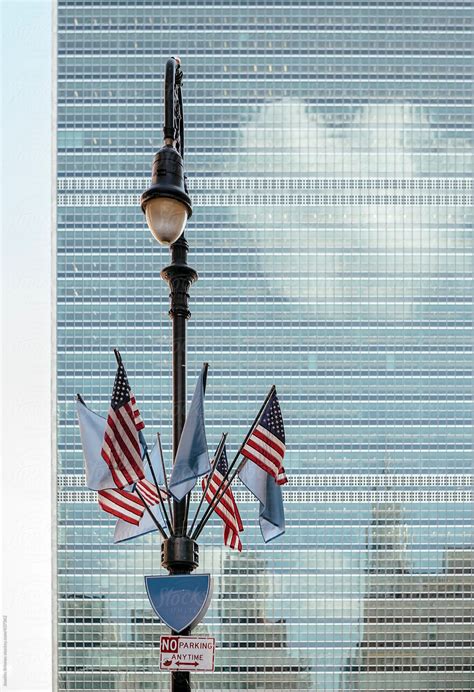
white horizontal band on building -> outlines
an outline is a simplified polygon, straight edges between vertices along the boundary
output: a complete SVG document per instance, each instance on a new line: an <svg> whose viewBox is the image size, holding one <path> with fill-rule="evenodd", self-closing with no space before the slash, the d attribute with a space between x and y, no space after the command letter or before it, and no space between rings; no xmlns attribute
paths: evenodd
<svg viewBox="0 0 474 692"><path fill-rule="evenodd" d="M276 193L248 194L193 194L193 203L198 207L277 206L288 207L342 205L379 205L383 206L400 205L421 206L428 205L464 207L472 205L472 198L468 193L448 194L435 191L431 194L417 194L404 191L381 191L370 194L364 194L354 191L346 194L304 194L300 192L291 194ZM138 207L140 203L140 194L84 194L59 194L57 200L58 207Z"/></svg>
<svg viewBox="0 0 474 692"><path fill-rule="evenodd" d="M453 487L454 488L474 486L474 474L320 474L295 474L289 476L289 486L301 487L307 489L311 487L338 487L342 486L349 487L353 486L373 488L379 486L403 489L410 487L431 487L435 486L441 488ZM85 486L85 475L79 474L59 474L58 479L58 487L70 487ZM238 481L233 486L238 487Z"/></svg>
<svg viewBox="0 0 474 692"><path fill-rule="evenodd" d="M302 503L431 503L464 503L473 502L474 494L471 490L412 490L362 491L358 490L338 491L325 490L323 491L292 490L283 492L283 499L285 503L293 504ZM58 492L58 502L63 503L97 503L97 492L85 490L63 490ZM255 497L248 491L233 490L233 494L237 503L255 503ZM198 502L201 496L200 492L192 492L191 501Z"/></svg>
<svg viewBox="0 0 474 692"><path fill-rule="evenodd" d="M383 178L299 177L291 178L263 176L259 177L192 177L187 180L189 191L258 190L267 191L274 190L355 190L388 191L397 190L416 190L462 192L472 190L473 184L470 178L427 177L411 178ZM148 187L150 180L145 177L69 177L57 179L57 191L75 190L83 192L92 190L107 191L123 190L139 193Z"/></svg>

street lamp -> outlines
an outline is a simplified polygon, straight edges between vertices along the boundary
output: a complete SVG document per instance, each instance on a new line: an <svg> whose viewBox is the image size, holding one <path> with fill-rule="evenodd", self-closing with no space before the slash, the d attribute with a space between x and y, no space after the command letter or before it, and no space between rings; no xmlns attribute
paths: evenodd
<svg viewBox="0 0 474 692"><path fill-rule="evenodd" d="M188 245L183 234L187 220L192 214L191 202L187 190L183 161L184 149L184 127L181 92L182 74L179 58L171 58L166 62L165 81L165 104L164 145L154 157L152 169L152 184L141 196L141 206L152 234L162 244L170 246L171 264L162 270L161 276L168 283L170 291L170 307L169 314L172 321L173 439L173 460L175 459L186 416L186 322L190 315L188 305L190 285L198 279L197 272L187 264ZM187 498L181 501L173 500L172 535L162 543L162 566L172 574L190 574L198 565L198 544L187 535ZM188 671L171 672L171 692L182 692L190 690L190 676ZM180 631L181 636L190 634L190 629Z"/></svg>

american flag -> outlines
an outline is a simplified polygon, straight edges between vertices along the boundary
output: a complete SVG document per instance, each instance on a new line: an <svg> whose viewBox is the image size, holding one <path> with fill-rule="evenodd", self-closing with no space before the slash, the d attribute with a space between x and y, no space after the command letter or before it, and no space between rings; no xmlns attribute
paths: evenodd
<svg viewBox="0 0 474 692"><path fill-rule="evenodd" d="M98 491L98 502L100 507L106 512L127 522L138 526L145 510L145 508L139 497L127 491L120 489L106 489Z"/></svg>
<svg viewBox="0 0 474 692"><path fill-rule="evenodd" d="M141 417L134 395L130 391L130 402L135 422L136 429L139 431L143 429L145 425ZM125 376L126 379L126 373Z"/></svg>
<svg viewBox="0 0 474 692"><path fill-rule="evenodd" d="M122 489L126 486L144 478L144 473L139 438L139 432L144 426L134 397L131 390L123 363L120 361L118 367L114 384L101 453L111 472L115 485Z"/></svg>
<svg viewBox="0 0 474 692"><path fill-rule="evenodd" d="M218 494L220 498L215 506L215 511L224 523L224 544L232 549L236 549L242 552L242 544L239 536L239 532L243 531L243 525L230 485L222 495L220 485L228 469L228 461L225 446L224 447L211 478L205 497L206 500L210 505ZM207 481L203 478L202 483L203 493L205 490Z"/></svg>
<svg viewBox="0 0 474 692"><path fill-rule="evenodd" d="M137 482L136 486L149 506L152 506L156 504L161 502L167 498L167 493L163 489L159 488L153 483L146 479L142 479Z"/></svg>
<svg viewBox="0 0 474 692"><path fill-rule="evenodd" d="M280 469L279 473L276 479L277 484L279 485L283 485L287 483L288 483L288 478L287 478L285 470L283 466L281 466Z"/></svg>
<svg viewBox="0 0 474 692"><path fill-rule="evenodd" d="M276 391L274 391L269 400L264 410L252 431L241 452L243 456L255 463L268 473L273 476L278 484L282 485L288 482L283 465L285 450L285 433L282 415Z"/></svg>

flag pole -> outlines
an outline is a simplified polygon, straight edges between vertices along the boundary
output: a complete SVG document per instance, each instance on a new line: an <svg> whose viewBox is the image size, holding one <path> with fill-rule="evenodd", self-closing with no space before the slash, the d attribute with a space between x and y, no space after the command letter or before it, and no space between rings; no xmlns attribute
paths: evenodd
<svg viewBox="0 0 474 692"><path fill-rule="evenodd" d="M171 520L173 515L169 489L166 470L162 445L161 440L161 436L159 432L157 434L157 438L159 450L162 469L164 481L165 488L167 495L167 501L169 509ZM172 535L174 535L174 532L171 528L170 533Z"/></svg>
<svg viewBox="0 0 474 692"><path fill-rule="evenodd" d="M148 449L145 449L145 455L152 475L154 483L156 487L159 495L160 492L158 483L148 451ZM162 507L161 508L163 512L170 535L173 535L173 532L164 501L162 500Z"/></svg>
<svg viewBox="0 0 474 692"><path fill-rule="evenodd" d="M200 511L207 492L210 484L211 479L221 455L225 444L228 433L222 434L221 439L215 453L213 462L210 473L209 472L205 488L197 509L189 531L189 535L191 535L196 521Z"/></svg>
<svg viewBox="0 0 474 692"><path fill-rule="evenodd" d="M272 385L245 438L229 467L227 473L223 478L212 502L209 507L205 512L194 533L191 537L193 541L198 537L224 493L219 494L230 475L244 447L253 431L269 400L276 390L276 386ZM224 491L225 493L235 477L235 476L244 464L241 464L233 475L229 484L225 487Z"/></svg>
<svg viewBox="0 0 474 692"><path fill-rule="evenodd" d="M145 508L150 516L164 539L169 539L166 533L161 526L153 513L150 508L142 494L135 484L135 486L133 490L138 496L142 502Z"/></svg>
<svg viewBox="0 0 474 692"><path fill-rule="evenodd" d="M143 496L135 484L134 490L141 500L153 521L165 540L168 538L166 532L164 531L145 500ZM159 494L159 486L156 477L145 442L144 448L145 454L158 494ZM122 365L123 361L120 352L117 348L113 348L116 361L118 366ZM164 514L169 529L170 527L169 519L165 509Z"/></svg>
<svg viewBox="0 0 474 692"><path fill-rule="evenodd" d="M211 516L215 511L218 504L231 485L236 476L247 462L248 461L245 457L235 470L230 478L227 473L225 477L219 486L215 496L207 512L203 517L203 519L198 526L192 538L193 540L197 540Z"/></svg>

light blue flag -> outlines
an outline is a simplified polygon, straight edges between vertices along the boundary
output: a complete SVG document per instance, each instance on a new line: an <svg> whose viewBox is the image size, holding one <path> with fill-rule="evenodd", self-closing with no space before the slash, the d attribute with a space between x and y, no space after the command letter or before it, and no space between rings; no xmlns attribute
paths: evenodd
<svg viewBox="0 0 474 692"><path fill-rule="evenodd" d="M114 543L119 543L134 539L154 531L158 530L146 509L138 526L125 521L118 518L115 528L114 537ZM163 473L160 471L161 465L159 454L158 444L154 445L150 456L159 486L163 483ZM165 520L161 510L161 504L150 506L151 511L162 527L165 527ZM145 464L145 477L149 482L155 483L148 464Z"/></svg>
<svg viewBox="0 0 474 692"><path fill-rule="evenodd" d="M210 472L210 463L205 430L204 415L204 401L207 371L207 363L203 367L197 383L189 411L184 425L171 475L169 487L171 493L178 500L182 500L194 487L198 477Z"/></svg>
<svg viewBox="0 0 474 692"><path fill-rule="evenodd" d="M273 476L267 473L260 467L250 460L248 460L239 473L239 478L249 490L260 502L259 521L262 535L265 542L268 542L285 533L285 519L281 486L277 484Z"/></svg>
<svg viewBox="0 0 474 692"><path fill-rule="evenodd" d="M106 419L92 411L78 399L76 404L83 450L86 478L86 486L92 490L102 490L116 487L111 473L106 463L102 457L101 452L107 420Z"/></svg>
<svg viewBox="0 0 474 692"><path fill-rule="evenodd" d="M150 453L150 460L154 470L157 482L159 486L164 486L165 484L163 473L163 469L161 461L160 449L158 444L156 441ZM152 477L148 478L147 472L145 477L153 482L154 482ZM146 464L147 469L149 470L148 464Z"/></svg>

